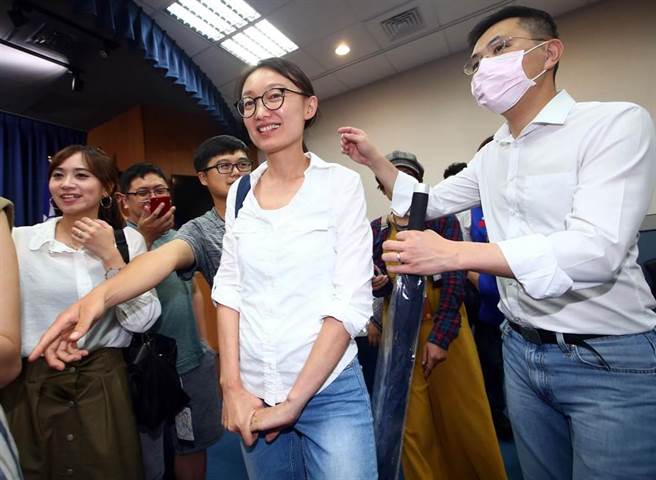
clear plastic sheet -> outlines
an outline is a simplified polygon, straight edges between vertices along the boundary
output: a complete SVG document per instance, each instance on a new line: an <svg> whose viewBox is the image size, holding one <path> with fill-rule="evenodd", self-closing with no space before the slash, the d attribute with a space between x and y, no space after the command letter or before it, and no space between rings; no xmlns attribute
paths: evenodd
<svg viewBox="0 0 656 480"><path fill-rule="evenodd" d="M395 480L399 477L402 442L411 379L416 351L417 340L423 312L425 277L411 275L399 275L396 279L389 306L387 321L384 326L378 355L373 392L372 404L374 421L374 428L377 448L379 480Z"/></svg>

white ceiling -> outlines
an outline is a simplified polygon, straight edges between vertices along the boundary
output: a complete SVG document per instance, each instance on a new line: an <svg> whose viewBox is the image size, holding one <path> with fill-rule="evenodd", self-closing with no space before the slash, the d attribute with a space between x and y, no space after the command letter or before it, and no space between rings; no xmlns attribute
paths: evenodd
<svg viewBox="0 0 656 480"><path fill-rule="evenodd" d="M298 50L286 56L304 70L312 80L318 95L323 100L428 62L466 49L466 35L475 23L492 12L510 4L519 4L542 9L556 16L592 3L597 0L246 0L258 11L299 46ZM235 100L234 83L247 65L173 18L165 10L172 0L136 0L146 12L185 50L221 91L229 104ZM424 27L412 35L390 42L383 33L379 22L396 14L418 6L424 20ZM344 40L351 46L351 53L340 58L334 54L335 47Z"/></svg>

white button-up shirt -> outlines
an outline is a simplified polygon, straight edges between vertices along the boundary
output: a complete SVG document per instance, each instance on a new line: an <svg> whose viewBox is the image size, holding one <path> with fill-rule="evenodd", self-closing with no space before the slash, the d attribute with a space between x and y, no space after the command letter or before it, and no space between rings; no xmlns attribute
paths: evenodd
<svg viewBox="0 0 656 480"><path fill-rule="evenodd" d="M22 356L28 356L37 344L40 337L61 312L77 301L104 280L105 270L101 260L83 249L75 250L55 239L55 227L60 217L33 226L13 228L12 233L18 258L21 296L22 320ZM157 319L162 311L156 293L152 290L108 310L78 343L80 347L92 351L104 347L124 347L130 344L131 332L145 332ZM132 228L124 228L126 239L131 259L146 251L146 246L142 236Z"/></svg>
<svg viewBox="0 0 656 480"><path fill-rule="evenodd" d="M235 221L236 182L227 196L226 225L221 263L214 281L212 297L215 301L239 312L240 373L244 387L270 405L284 401L306 361L320 330L324 317L333 317L341 322L352 338L347 350L321 389L330 384L358 353L353 339L364 327L372 314L371 278L373 274L371 229L367 220L364 193L359 175L343 166L325 162L313 154L309 154L310 164L306 170L303 184L287 206L274 210L262 210L252 192L268 164L262 164L250 176L252 187Z"/></svg>
<svg viewBox="0 0 656 480"><path fill-rule="evenodd" d="M595 102L577 103L564 91L560 91L524 129L517 138L513 138L506 123L497 131L492 142L482 149L461 173L442 182L431 190L427 216L435 217L482 205L490 241L498 244L517 280L499 278L500 310L512 321L558 332L590 334L624 334L648 331L656 326L655 303L636 259L638 230L648 210L656 179L656 150L654 125L648 113L638 105L622 102ZM402 215L409 207L414 181L411 177L399 173L394 189L392 210Z"/></svg>

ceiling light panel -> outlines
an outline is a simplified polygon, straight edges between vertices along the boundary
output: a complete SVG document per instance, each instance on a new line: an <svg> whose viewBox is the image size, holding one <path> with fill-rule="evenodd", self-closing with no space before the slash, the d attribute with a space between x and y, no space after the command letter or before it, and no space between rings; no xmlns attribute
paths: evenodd
<svg viewBox="0 0 656 480"><path fill-rule="evenodd" d="M268 21L264 19L257 21L262 16L247 3L243 0L178 0L166 9L170 14L211 41L220 42L221 47L248 64L254 65L260 60L265 58L282 56L297 49L297 45L288 38Z"/></svg>
<svg viewBox="0 0 656 480"><path fill-rule="evenodd" d="M168 12L179 20L187 25L205 37L213 41L217 41L226 36L217 29L206 22L194 13L184 7L179 3L175 3L167 8Z"/></svg>
<svg viewBox="0 0 656 480"><path fill-rule="evenodd" d="M270 23L266 19L261 21L237 34L227 41L220 42L220 46L247 63L254 66L260 60L271 57L279 57L298 49L298 46L290 40ZM234 50L234 44L238 45L238 49ZM245 50L249 54L244 54Z"/></svg>

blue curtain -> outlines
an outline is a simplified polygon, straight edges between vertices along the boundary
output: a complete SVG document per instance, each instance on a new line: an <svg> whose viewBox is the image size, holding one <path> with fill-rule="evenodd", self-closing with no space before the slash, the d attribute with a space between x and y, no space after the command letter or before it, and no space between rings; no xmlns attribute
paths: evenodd
<svg viewBox="0 0 656 480"><path fill-rule="evenodd" d="M165 76L174 80L176 84L180 85L203 107L215 118L227 133L249 141L241 122L236 120L230 108L216 87L185 52L137 5L131 0L72 0L75 12L95 16L97 26L114 33L116 37L125 38L130 45L143 51L145 58L153 62L154 66L164 70Z"/></svg>
<svg viewBox="0 0 656 480"><path fill-rule="evenodd" d="M32 225L42 221L49 211L48 172L48 158L62 148L72 144L84 144L86 140L86 133L0 112L0 195L13 201L15 205L15 226Z"/></svg>

